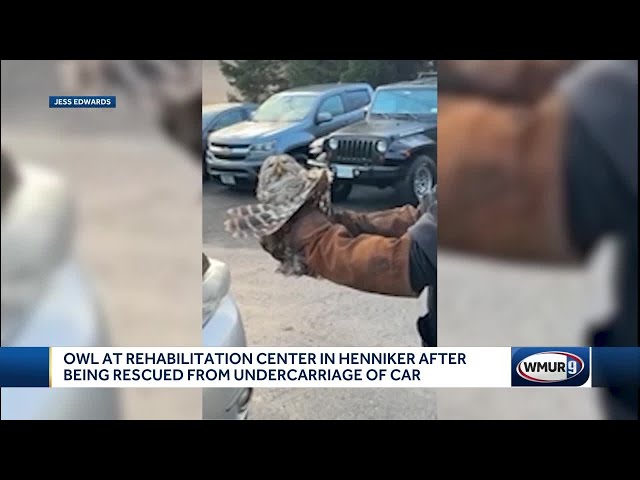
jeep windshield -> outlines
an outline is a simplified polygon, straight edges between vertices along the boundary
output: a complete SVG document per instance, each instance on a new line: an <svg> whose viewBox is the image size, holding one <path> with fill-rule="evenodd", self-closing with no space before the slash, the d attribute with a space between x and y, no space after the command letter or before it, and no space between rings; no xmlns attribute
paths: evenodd
<svg viewBox="0 0 640 480"><path fill-rule="evenodd" d="M437 114L437 90L434 88L425 89L425 88L406 87L404 88L379 90L374 97L370 110L369 116L372 118L383 118L406 119L422 120Z"/></svg>
<svg viewBox="0 0 640 480"><path fill-rule="evenodd" d="M296 122L305 118L311 112L316 100L316 95L300 94L276 94L264 102L256 111L253 117L253 121L260 122Z"/></svg>

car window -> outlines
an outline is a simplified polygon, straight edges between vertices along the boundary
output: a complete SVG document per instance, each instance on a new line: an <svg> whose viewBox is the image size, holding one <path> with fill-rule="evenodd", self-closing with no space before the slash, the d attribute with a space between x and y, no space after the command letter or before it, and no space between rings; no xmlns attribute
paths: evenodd
<svg viewBox="0 0 640 480"><path fill-rule="evenodd" d="M323 102L318 111L318 113L328 112L333 116L337 116L343 114L345 110L341 97L339 95L335 95L328 98Z"/></svg>
<svg viewBox="0 0 640 480"><path fill-rule="evenodd" d="M350 91L345 93L345 106L347 111L351 111L356 110L365 106L369 104L371 99L368 90L357 90L355 91Z"/></svg>
<svg viewBox="0 0 640 480"><path fill-rule="evenodd" d="M312 110L317 100L317 95L299 94L283 93L274 95L264 102L256 111L254 115L253 120L257 122L296 122L305 118Z"/></svg>
<svg viewBox="0 0 640 480"><path fill-rule="evenodd" d="M378 91L373 101L371 108L372 113L392 114L397 113L428 114L437 112L437 90L433 88L428 89L422 88L400 88L396 89L386 89Z"/></svg>
<svg viewBox="0 0 640 480"><path fill-rule="evenodd" d="M215 124L215 128L218 129L224 128L244 120L244 116L241 110L237 109L225 113L221 115Z"/></svg>

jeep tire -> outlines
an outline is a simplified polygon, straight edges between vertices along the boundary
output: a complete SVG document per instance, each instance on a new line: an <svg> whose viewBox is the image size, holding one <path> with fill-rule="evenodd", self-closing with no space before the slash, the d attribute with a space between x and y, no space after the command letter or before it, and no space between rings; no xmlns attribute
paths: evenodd
<svg viewBox="0 0 640 480"><path fill-rule="evenodd" d="M399 196L404 203L415 205L419 203L421 197L431 189L437 182L437 167L435 162L427 155L422 154L415 157L408 169L405 178L396 184L395 188Z"/></svg>

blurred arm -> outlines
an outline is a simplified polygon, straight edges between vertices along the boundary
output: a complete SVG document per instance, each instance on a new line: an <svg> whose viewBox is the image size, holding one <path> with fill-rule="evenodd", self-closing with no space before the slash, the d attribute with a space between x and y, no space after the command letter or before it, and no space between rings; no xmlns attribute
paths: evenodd
<svg viewBox="0 0 640 480"><path fill-rule="evenodd" d="M333 221L342 225L346 228L351 235L356 236L364 233L369 234L379 235L387 237L399 237L406 233L410 226L414 224L419 217L419 213L417 209L410 205L372 213L363 213L346 210L334 213L332 217Z"/></svg>
<svg viewBox="0 0 640 480"><path fill-rule="evenodd" d="M440 227L439 245L490 255L528 260L565 262L579 259L604 235L621 231L637 217L637 63L613 62L583 66L569 81L531 107L500 104L479 98L443 95L439 111L440 144L439 189L445 221Z"/></svg>
<svg viewBox="0 0 640 480"><path fill-rule="evenodd" d="M439 227L439 242L441 246L494 256L544 261L569 261L575 257L567 226L565 177L562 162L564 134L566 129L566 105L562 98L550 96L532 108L502 104L479 98L460 98L443 95L439 108L439 207L444 221Z"/></svg>
<svg viewBox="0 0 640 480"><path fill-rule="evenodd" d="M577 61L573 60L440 60L438 64L438 86L439 92L447 94L458 94L479 95L502 100L516 102L527 102L534 101L547 92L560 76L573 67Z"/></svg>

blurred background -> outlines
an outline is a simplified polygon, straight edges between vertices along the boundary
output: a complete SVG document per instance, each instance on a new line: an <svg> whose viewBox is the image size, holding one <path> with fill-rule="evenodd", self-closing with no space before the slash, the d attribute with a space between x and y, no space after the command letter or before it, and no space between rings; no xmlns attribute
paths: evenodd
<svg viewBox="0 0 640 480"><path fill-rule="evenodd" d="M612 240L603 245L584 268L545 268L520 265L451 253L442 247L438 249L439 313L438 336L439 346L588 346L592 341L587 335L588 329L599 324L613 306L612 283L616 245ZM600 389L516 388L510 389L441 389L437 391L438 419L604 419Z"/></svg>
<svg viewBox="0 0 640 480"><path fill-rule="evenodd" d="M586 262L575 267L552 267L533 261L527 265L453 253L443 248L444 238L451 242L455 225L457 219L442 215L439 250L439 345L510 346L540 346L545 347L586 346L593 345L592 330L602 327L617 311L613 289L621 283L616 261L621 251L615 239L605 238L589 255ZM577 80L588 78L605 93L603 79L610 79L626 97L632 89L632 75L620 76L621 65L602 70L605 62L584 64L563 60L512 60L508 61L450 60L440 62L440 125L453 118L447 140L463 146L446 169L447 158L441 157L441 178L447 184L468 174L469 185L489 185L483 192L493 192L490 187L501 184L500 175L472 176L469 172L489 172L477 166L498 165L504 160L524 161L521 151L511 156L511 134L483 102L477 120L488 125L484 138L495 138L497 143L490 148L466 143L479 129L464 130L463 121L474 116L468 112L457 117L445 117L449 105L477 96L483 100L501 98L501 106L540 99L561 82L566 97L575 92ZM438 417L444 419L605 419L604 389L451 389L438 391ZM620 107L623 102L637 104L637 62L635 66L636 99L617 96L615 102L604 95L608 118L624 120L624 125L618 125L622 135L633 131L633 114ZM536 152L535 125L553 125L551 115L537 122L524 114L521 118L532 121L516 148L529 148L527 153ZM478 238L501 232L499 208L487 209L499 218L494 225L487 215L475 223ZM553 199L553 179L545 177L546 199ZM547 130L540 142L554 145L553 132ZM488 193L485 198L500 198L507 211L513 196L493 197ZM551 167L536 158L540 172L552 172ZM472 233L466 239L467 248L475 242ZM531 208L531 223L536 226L535 208ZM456 189L448 198L465 197ZM569 107L578 112L583 105L576 102ZM594 121L596 109L585 109ZM602 196L592 198L605 204L609 201ZM519 128L518 119L514 114L512 127ZM559 208L557 204L550 203L546 211ZM568 72L573 73L571 80L561 76ZM441 101L447 93L451 104ZM474 153L466 153L464 148L475 148ZM636 338L624 338L625 342L633 343ZM618 137L616 142L626 142L626 137ZM624 160L636 161L632 155ZM497 240L493 248L500 251Z"/></svg>
<svg viewBox="0 0 640 480"><path fill-rule="evenodd" d="M116 109L48 109L48 95L71 94L61 88L56 61L6 61L2 60L2 146L16 161L37 164L60 175L66 182L74 197L78 209L77 228L74 239L76 254L96 288L109 340L114 346L199 346L201 337L201 172L184 151L161 134L153 120L118 94ZM201 417L201 393L196 389L136 390L121 390L122 417L128 419L196 419ZM3 263L5 243L3 234Z"/></svg>

